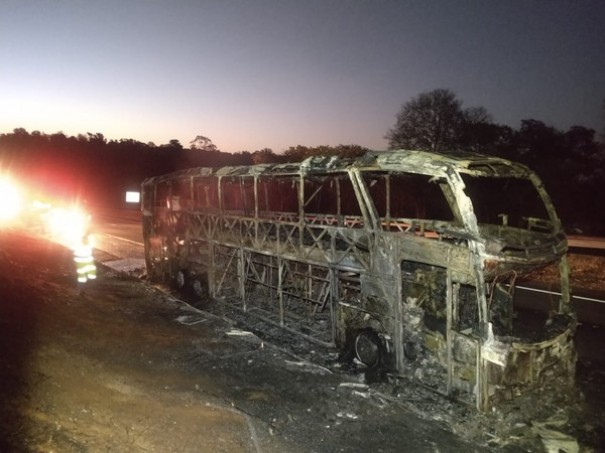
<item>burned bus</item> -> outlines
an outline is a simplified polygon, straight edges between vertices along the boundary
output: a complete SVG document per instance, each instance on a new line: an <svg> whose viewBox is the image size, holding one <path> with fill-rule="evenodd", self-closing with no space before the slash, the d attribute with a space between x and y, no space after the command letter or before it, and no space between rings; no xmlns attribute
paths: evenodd
<svg viewBox="0 0 605 453"><path fill-rule="evenodd" d="M573 380L576 354L572 343L576 320L570 305L566 238L554 208L539 178L524 166L499 158L460 153L444 155L420 151L371 151L359 158L311 157L301 163L269 164L215 168L193 168L147 179L142 184L142 210L146 261L149 278L192 288L199 294L205 293L216 303L229 304L313 341L338 348L351 346L357 359L370 368L388 362L398 374L415 379L437 391L485 410L515 395L533 390L555 379ZM547 310L537 311L518 306L516 288L518 279L545 266L554 266L560 279L560 294Z"/></svg>

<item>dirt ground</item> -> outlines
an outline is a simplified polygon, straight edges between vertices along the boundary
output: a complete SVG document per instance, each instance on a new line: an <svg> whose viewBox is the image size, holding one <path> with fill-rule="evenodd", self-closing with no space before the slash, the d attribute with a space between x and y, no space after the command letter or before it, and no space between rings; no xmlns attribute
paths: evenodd
<svg viewBox="0 0 605 453"><path fill-rule="evenodd" d="M520 403L506 411L483 415L419 388L394 379L367 385L362 374L340 368L335 353L291 339L282 344L254 334L219 307L202 311L136 278L101 267L99 279L81 291L76 285L71 253L61 246L15 232L0 232L0 452L358 452L402 452L547 451L546 437L559 436L557 445L576 442L586 451L603 451L605 366L595 353L578 365L578 388L568 394L543 395L540 406ZM594 347L594 331L580 340Z"/></svg>
<svg viewBox="0 0 605 453"><path fill-rule="evenodd" d="M570 253L568 256L568 262L570 270L570 283L572 288L581 292L587 290L605 294L605 254L594 255L579 253ZM546 283L556 284L558 276L558 270L553 266L533 273L535 278Z"/></svg>
<svg viewBox="0 0 605 453"><path fill-rule="evenodd" d="M195 385L180 393L169 391L171 386L179 384L176 376L171 376L170 361L162 349L163 342L177 340L161 329L162 322L138 310L135 303L147 298L154 290L127 280L109 278L101 272L101 279L81 296L75 285L70 252L55 245L17 236L3 239L0 259L2 306L2 428L3 435L0 451L72 452L131 451L201 451L236 451L248 443L246 417L237 412L210 405L199 405L194 397ZM222 431L226 425L242 435L225 438L211 435L219 426ZM206 386L201 378L196 386ZM198 429L201 423L205 428L204 433Z"/></svg>

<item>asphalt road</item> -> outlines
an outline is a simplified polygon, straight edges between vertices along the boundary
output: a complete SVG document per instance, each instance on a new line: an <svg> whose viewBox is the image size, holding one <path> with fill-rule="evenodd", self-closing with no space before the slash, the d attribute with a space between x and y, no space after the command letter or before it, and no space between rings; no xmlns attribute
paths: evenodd
<svg viewBox="0 0 605 453"><path fill-rule="evenodd" d="M594 237L576 236L572 235L568 237L568 243L571 248L581 249L600 250L605 250L605 238Z"/></svg>

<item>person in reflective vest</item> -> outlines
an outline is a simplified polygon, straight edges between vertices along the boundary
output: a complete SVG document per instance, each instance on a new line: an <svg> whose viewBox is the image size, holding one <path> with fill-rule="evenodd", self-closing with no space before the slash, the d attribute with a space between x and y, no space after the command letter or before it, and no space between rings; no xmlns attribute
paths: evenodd
<svg viewBox="0 0 605 453"><path fill-rule="evenodd" d="M83 284L90 280L96 279L96 267L93 256L93 248L91 243L89 234L85 234L79 244L76 245L74 249L74 260L76 264L77 280L79 284Z"/></svg>

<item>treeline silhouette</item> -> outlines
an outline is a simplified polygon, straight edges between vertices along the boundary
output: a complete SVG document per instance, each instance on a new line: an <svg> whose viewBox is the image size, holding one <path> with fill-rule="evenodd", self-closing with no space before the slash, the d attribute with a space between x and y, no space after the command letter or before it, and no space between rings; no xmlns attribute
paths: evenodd
<svg viewBox="0 0 605 453"><path fill-rule="evenodd" d="M132 139L108 140L100 133L89 133L76 136L67 136L61 132L49 134L18 128L9 133L0 134L0 172L7 171L22 179L41 196L86 200L89 204L107 207L125 207L124 195L126 190L137 190L143 179L181 169L199 166L217 167L229 165L250 165L260 163L301 161L311 155L337 155L354 157L366 153L367 149L357 145L321 146L317 147L293 146L278 155L270 149L232 153L221 152L213 145L202 148L185 148L175 139L164 145L147 144ZM493 134L494 140L485 139L481 150L485 153L499 156L526 164L541 176L568 231L576 233L605 236L605 146L596 140L594 130L577 126L564 133L536 120L523 120L519 131L503 126L493 126L506 129Z"/></svg>
<svg viewBox="0 0 605 453"><path fill-rule="evenodd" d="M480 129L477 136L483 139L482 146L478 147L478 151L525 164L539 175L554 203L558 213L568 233L605 236L605 211L603 207L605 196L605 143L597 141L594 130L581 126L574 126L563 132L538 120L529 119L521 121L520 129L514 130L507 126L487 124L485 132Z"/></svg>
<svg viewBox="0 0 605 453"><path fill-rule="evenodd" d="M285 162L299 161L310 155L336 154L346 156L362 155L368 149L355 145L349 145L310 147L296 146L279 155L267 148L253 152L245 151L234 153L221 152L207 139L208 146L184 148L177 139L158 146L152 143L143 143L132 139L108 140L100 133L91 133L69 136L62 133L47 134L36 131L30 133L21 127L0 135L0 172L7 171L20 178L40 197L86 200L90 204L105 206L120 206L124 204L125 190L137 190L145 178L195 166L218 167L233 165L250 165L258 163Z"/></svg>

